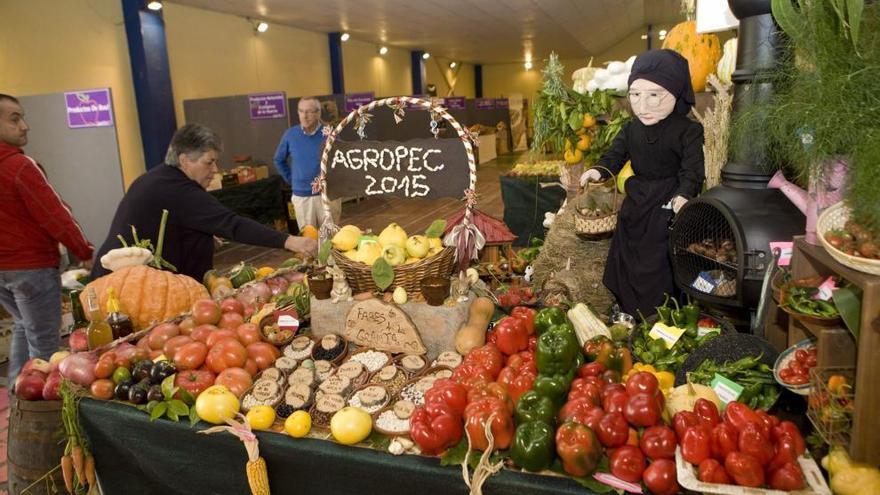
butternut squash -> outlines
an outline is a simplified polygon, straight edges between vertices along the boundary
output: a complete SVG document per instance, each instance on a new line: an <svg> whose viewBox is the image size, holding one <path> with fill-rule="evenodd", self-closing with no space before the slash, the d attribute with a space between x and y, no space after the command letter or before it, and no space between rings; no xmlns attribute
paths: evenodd
<svg viewBox="0 0 880 495"><path fill-rule="evenodd" d="M471 304L469 311L469 320L456 332L455 343L456 350L462 355L465 355L473 349L481 346L485 344L487 328L495 309L494 303L491 299L484 297L478 297Z"/></svg>

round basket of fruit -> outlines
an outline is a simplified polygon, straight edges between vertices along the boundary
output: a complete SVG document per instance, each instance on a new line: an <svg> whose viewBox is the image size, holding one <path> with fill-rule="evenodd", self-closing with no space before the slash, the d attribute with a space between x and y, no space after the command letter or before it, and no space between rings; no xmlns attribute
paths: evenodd
<svg viewBox="0 0 880 495"><path fill-rule="evenodd" d="M816 229L824 248L835 260L848 267L856 270L874 275L880 275L880 235L851 218L851 209L841 202L833 205L824 211L818 218Z"/></svg>

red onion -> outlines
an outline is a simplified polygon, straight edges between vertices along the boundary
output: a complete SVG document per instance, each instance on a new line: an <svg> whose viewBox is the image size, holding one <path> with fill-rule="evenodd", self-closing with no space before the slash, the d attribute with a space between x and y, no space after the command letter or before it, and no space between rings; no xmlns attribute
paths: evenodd
<svg viewBox="0 0 880 495"><path fill-rule="evenodd" d="M268 302L272 296L272 288L264 282L259 282L242 288L236 297L236 299L246 306L255 304L259 302L262 303Z"/></svg>
<svg viewBox="0 0 880 495"><path fill-rule="evenodd" d="M96 378L94 372L97 361L97 357L95 353L91 352L78 352L70 355L62 360L58 367L63 377L83 386L89 386Z"/></svg>
<svg viewBox="0 0 880 495"><path fill-rule="evenodd" d="M289 284L288 280L283 277L279 276L277 277L273 277L266 280L267 285L270 287L272 295L284 294L288 288Z"/></svg>

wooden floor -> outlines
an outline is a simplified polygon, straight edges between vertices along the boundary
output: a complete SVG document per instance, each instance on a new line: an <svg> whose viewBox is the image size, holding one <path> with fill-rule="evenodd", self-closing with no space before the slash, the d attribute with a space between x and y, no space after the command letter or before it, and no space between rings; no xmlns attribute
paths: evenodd
<svg viewBox="0 0 880 495"><path fill-rule="evenodd" d="M409 234L421 233L436 219L448 217L465 207L461 201L450 198L431 200L417 200L392 197L376 197L344 203L340 224L353 224L364 230L370 229L377 234L391 222L397 222ZM501 197L499 177L519 160L521 154L516 153L501 156L478 167L477 178L478 209L500 219L503 215L503 205ZM216 251L213 264L217 270L224 270L242 261L257 266L277 266L291 255L287 251L233 243L228 243Z"/></svg>

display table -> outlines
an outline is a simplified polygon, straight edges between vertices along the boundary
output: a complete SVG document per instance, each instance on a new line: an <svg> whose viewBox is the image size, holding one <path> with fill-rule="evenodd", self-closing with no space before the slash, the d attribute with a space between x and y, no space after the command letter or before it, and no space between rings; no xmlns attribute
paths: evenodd
<svg viewBox="0 0 880 495"><path fill-rule="evenodd" d="M290 188L279 175L271 175L267 178L247 183L210 191L222 204L240 215L253 219L263 224L270 225L277 220L285 220L288 215L286 206L290 196Z"/></svg>
<svg viewBox="0 0 880 495"><path fill-rule="evenodd" d="M513 233L518 236L513 246L527 246L533 237L544 238L545 232L543 225L545 213L558 211L566 196L565 190L560 187L541 187L540 182L559 182L559 177L534 177L524 178L501 176L500 181L502 199L504 206L504 222Z"/></svg>
<svg viewBox="0 0 880 495"><path fill-rule="evenodd" d="M163 419L151 422L148 415L124 404L84 399L80 402L80 421L91 445L102 491L109 494L243 494L250 493L245 473L246 455L243 443L229 434L202 435L195 432L209 426L203 422L191 429L187 421L176 423ZM346 447L331 441L312 439L294 439L278 433L258 433L261 455L266 461L272 493L284 493L409 495L468 493L459 467L441 467L438 459L412 455L396 456L366 448ZM589 490L564 477L536 475L505 470L486 481L483 490L484 494L590 494Z"/></svg>

